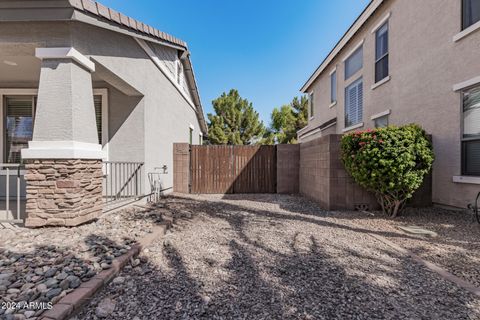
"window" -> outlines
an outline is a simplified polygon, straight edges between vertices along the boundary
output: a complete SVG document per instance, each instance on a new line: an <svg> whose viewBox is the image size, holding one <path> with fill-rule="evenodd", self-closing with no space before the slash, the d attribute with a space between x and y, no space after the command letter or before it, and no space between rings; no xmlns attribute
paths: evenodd
<svg viewBox="0 0 480 320"><path fill-rule="evenodd" d="M331 82L331 102L332 104L336 102L337 100L337 82L336 71L335 71L331 74L330 78Z"/></svg>
<svg viewBox="0 0 480 320"><path fill-rule="evenodd" d="M480 86L479 86L463 92L463 123L462 146L462 175L471 175L480 176Z"/></svg>
<svg viewBox="0 0 480 320"><path fill-rule="evenodd" d="M28 142L32 140L34 119L34 112L36 101L36 96L12 96L5 99L5 131L5 161L8 163L21 163L21 150L27 148L28 148Z"/></svg>
<svg viewBox="0 0 480 320"><path fill-rule="evenodd" d="M480 0L462 0L462 30L463 30L469 27L479 21L480 21Z"/></svg>
<svg viewBox="0 0 480 320"><path fill-rule="evenodd" d="M97 128L97 132L99 144L102 144L102 96L100 95L95 95L94 98L95 116Z"/></svg>
<svg viewBox="0 0 480 320"><path fill-rule="evenodd" d="M183 66L180 60L177 60L177 83L181 85L182 78L183 72Z"/></svg>
<svg viewBox="0 0 480 320"><path fill-rule="evenodd" d="M378 82L383 79L387 77L389 73L389 69L388 38L388 22L387 22L379 28L376 32L376 43L375 54L376 58L375 63L375 82Z"/></svg>
<svg viewBox="0 0 480 320"><path fill-rule="evenodd" d="M310 118L314 116L314 94L312 93L310 93L309 98L310 114Z"/></svg>
<svg viewBox="0 0 480 320"><path fill-rule="evenodd" d="M348 86L345 90L345 126L346 128L362 122L363 116L363 80L364 79L360 78Z"/></svg>
<svg viewBox="0 0 480 320"><path fill-rule="evenodd" d="M199 134L199 145L203 145L203 135L201 134Z"/></svg>
<svg viewBox="0 0 480 320"><path fill-rule="evenodd" d="M360 46L352 55L345 60L345 80L346 80L352 76L357 72L363 67L363 46Z"/></svg>
<svg viewBox="0 0 480 320"><path fill-rule="evenodd" d="M384 115L386 116L377 117L379 118L374 119L374 122L375 128L380 128L389 126L388 125L388 115Z"/></svg>
<svg viewBox="0 0 480 320"><path fill-rule="evenodd" d="M191 128L189 128L189 143L192 144L193 144L193 129Z"/></svg>

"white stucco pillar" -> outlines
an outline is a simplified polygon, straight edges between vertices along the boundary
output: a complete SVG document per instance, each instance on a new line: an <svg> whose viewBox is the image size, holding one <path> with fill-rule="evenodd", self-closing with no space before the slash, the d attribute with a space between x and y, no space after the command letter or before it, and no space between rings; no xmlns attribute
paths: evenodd
<svg viewBox="0 0 480 320"><path fill-rule="evenodd" d="M95 68L94 63L73 48L36 48L36 57L42 60L33 134L33 138L27 149L22 150L22 159L26 162L27 204L27 213L26 226L60 225L73 226L95 219L102 211L102 148L98 141L94 105L91 73Z"/></svg>
<svg viewBox="0 0 480 320"><path fill-rule="evenodd" d="M73 48L37 48L36 56L42 60L33 138L29 144L29 148L22 151L22 159L52 158L59 159L102 159L101 146L98 142L98 138L95 117L91 72L95 70L95 64Z"/></svg>

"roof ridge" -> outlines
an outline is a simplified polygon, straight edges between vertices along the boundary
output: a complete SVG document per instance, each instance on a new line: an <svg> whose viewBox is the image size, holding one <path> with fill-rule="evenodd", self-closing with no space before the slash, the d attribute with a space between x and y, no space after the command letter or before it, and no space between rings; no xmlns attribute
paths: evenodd
<svg viewBox="0 0 480 320"><path fill-rule="evenodd" d="M75 9L87 12L129 28L156 38L187 48L187 43L184 41L137 20L127 16L113 9L109 8L98 2L93 0L69 0L70 3Z"/></svg>

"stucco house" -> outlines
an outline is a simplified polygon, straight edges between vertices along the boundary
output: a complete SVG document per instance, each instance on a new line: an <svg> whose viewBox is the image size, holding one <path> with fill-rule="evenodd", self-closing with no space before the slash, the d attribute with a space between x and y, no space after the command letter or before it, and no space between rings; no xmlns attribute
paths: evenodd
<svg viewBox="0 0 480 320"><path fill-rule="evenodd" d="M432 137L436 156L432 176L432 201L437 204L463 208L474 199L480 187L480 0L373 0L348 30L303 86L300 91L310 96L309 122L307 126L298 132L299 142L306 142L332 134L341 134L363 129L396 124L419 123Z"/></svg>
<svg viewBox="0 0 480 320"><path fill-rule="evenodd" d="M100 213L106 199L145 195L151 192L152 184L157 192L169 192L173 184L173 142L201 143L207 129L187 45L185 42L91 0L24 0L20 1L0 0L0 107L2 111L0 149L2 153L2 172L15 170L21 162L26 166L18 170L21 182L17 189L14 179L2 177L2 196L8 198L17 191L26 193L26 226L60 225L73 226L96 218Z"/></svg>

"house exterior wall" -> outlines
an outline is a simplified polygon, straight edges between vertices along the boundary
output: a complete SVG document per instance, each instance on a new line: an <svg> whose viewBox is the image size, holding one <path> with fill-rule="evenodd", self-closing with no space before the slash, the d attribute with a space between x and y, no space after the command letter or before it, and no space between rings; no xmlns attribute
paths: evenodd
<svg viewBox="0 0 480 320"><path fill-rule="evenodd" d="M195 110L180 93L167 77L152 61L135 40L130 36L79 22L1 22L0 27L0 55L13 45L16 50L23 50L38 62L38 70L19 70L25 77L16 78L12 73L12 81L0 81L0 87L9 88L38 88L41 61L34 57L36 47L73 47L81 53L99 62L117 76L140 92L143 96L129 96L99 78L92 72L93 88L108 89L108 161L122 161L145 162L144 190L149 190L148 173L156 171L165 164L168 168L167 174L161 176L162 187L168 192L173 186L173 142L189 142L190 126L193 127L193 143L198 144L201 130ZM163 47L157 44L148 44L168 68L171 76L176 76L174 57L178 56L175 49ZM185 75L183 75L179 85L185 92L188 86ZM189 98L191 93L186 92Z"/></svg>
<svg viewBox="0 0 480 320"><path fill-rule="evenodd" d="M167 173L160 175L162 188L167 192L172 191L173 185L173 143L180 142L189 143L190 126L193 126L193 143L198 144L201 130L195 111L166 76L152 61L133 38L122 34L75 22L75 26L72 30L74 46L82 53L91 57L119 76L142 93L144 97L129 97L115 89L110 87L109 92L109 161L140 161L145 162L145 190L149 190L148 172L164 172L156 168L167 166ZM156 48L155 52L162 52L162 48ZM149 46L155 48L157 44ZM115 110L122 110L118 114Z"/></svg>
<svg viewBox="0 0 480 320"><path fill-rule="evenodd" d="M419 123L433 138L433 144L436 157L433 169L433 202L458 207L464 207L473 200L479 189L478 185L453 183L453 176L461 176L461 93L453 90L453 85L480 76L480 61L478 57L480 38L480 30L456 42L452 38L461 31L461 0L418 0L414 1L386 0L367 21L305 92L314 92L315 104L314 118L309 121L308 128L314 128L336 116L338 121L334 131L339 134L343 133L344 126L345 88L359 77L363 77L363 125L359 129L373 128L374 123L370 116L390 109L389 123L399 125L410 123ZM375 51L375 34L370 31L390 12L389 25L389 70L390 80L374 89ZM363 40L363 68L345 82L344 78L344 65L343 61L357 44ZM330 71L336 67L337 73L337 104L330 109ZM302 142L320 137L322 132L301 140Z"/></svg>

